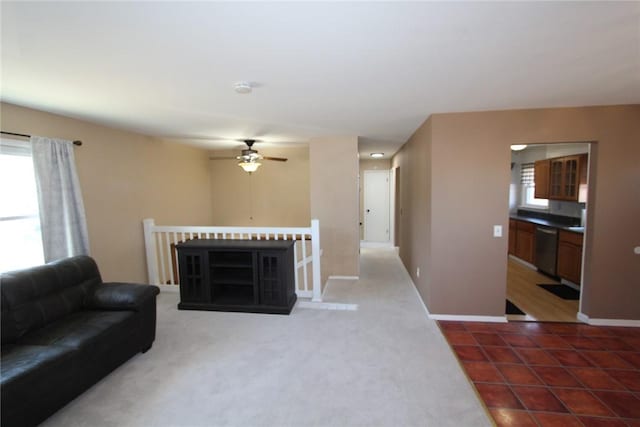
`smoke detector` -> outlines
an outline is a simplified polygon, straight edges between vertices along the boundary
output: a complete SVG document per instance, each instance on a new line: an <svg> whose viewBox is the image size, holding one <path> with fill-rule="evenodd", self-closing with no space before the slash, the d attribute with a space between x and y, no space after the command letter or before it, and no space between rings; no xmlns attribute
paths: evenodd
<svg viewBox="0 0 640 427"><path fill-rule="evenodd" d="M251 83L246 81L242 81L240 82L239 82L234 85L234 89L237 93L242 94L244 94L251 93L252 89Z"/></svg>

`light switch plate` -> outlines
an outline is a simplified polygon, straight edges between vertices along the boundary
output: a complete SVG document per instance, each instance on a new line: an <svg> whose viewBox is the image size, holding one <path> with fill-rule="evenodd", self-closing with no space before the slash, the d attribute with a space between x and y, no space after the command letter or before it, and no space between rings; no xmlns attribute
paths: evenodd
<svg viewBox="0 0 640 427"><path fill-rule="evenodd" d="M500 225L494 225L493 228L493 237L502 237L502 226Z"/></svg>

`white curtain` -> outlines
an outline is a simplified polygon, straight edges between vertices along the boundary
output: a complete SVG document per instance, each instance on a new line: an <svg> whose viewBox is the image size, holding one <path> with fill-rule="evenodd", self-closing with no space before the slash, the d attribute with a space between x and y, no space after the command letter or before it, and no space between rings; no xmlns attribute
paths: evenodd
<svg viewBox="0 0 640 427"><path fill-rule="evenodd" d="M74 147L71 141L42 137L32 136L31 140L33 161L36 179L45 262L82 254L89 254L89 245L85 214L79 182L75 168Z"/></svg>

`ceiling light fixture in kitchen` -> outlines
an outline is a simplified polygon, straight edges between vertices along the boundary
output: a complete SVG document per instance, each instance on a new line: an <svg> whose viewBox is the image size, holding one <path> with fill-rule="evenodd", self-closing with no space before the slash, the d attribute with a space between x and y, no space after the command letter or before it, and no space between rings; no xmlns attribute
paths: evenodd
<svg viewBox="0 0 640 427"><path fill-rule="evenodd" d="M382 158L384 155L384 153L380 152L375 152L377 153L372 153L371 152L370 157L375 158Z"/></svg>
<svg viewBox="0 0 640 427"><path fill-rule="evenodd" d="M252 92L252 86L250 82L244 81L240 81L242 82L239 82L234 85L234 89L237 93L242 94L247 94Z"/></svg>
<svg viewBox="0 0 640 427"><path fill-rule="evenodd" d="M523 150L528 146L525 144L513 144L515 145L511 145L510 147L512 151L519 151Z"/></svg>

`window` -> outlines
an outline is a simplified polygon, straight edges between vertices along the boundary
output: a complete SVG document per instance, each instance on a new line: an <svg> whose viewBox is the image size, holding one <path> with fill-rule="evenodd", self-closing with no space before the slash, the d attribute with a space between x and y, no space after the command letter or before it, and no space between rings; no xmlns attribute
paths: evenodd
<svg viewBox="0 0 640 427"><path fill-rule="evenodd" d="M7 140L3 138L0 143L0 272L14 270L43 264L44 260L35 177L29 144L22 141Z"/></svg>
<svg viewBox="0 0 640 427"><path fill-rule="evenodd" d="M526 207L542 209L548 208L548 200L535 198L534 164L535 163L526 163L521 165L521 184L522 206Z"/></svg>

